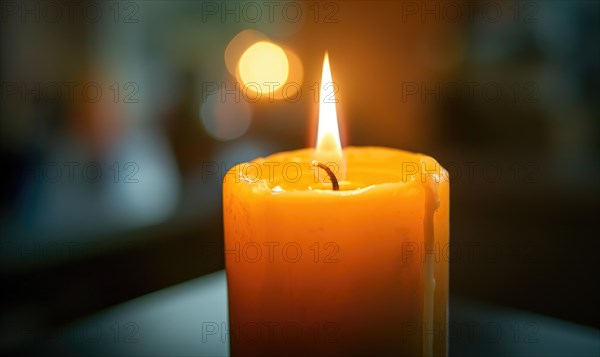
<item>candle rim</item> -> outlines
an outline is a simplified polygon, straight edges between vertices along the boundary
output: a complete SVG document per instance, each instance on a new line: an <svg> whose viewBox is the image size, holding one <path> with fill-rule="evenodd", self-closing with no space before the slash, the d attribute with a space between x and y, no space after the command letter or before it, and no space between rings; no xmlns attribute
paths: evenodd
<svg viewBox="0 0 600 357"><path fill-rule="evenodd" d="M408 179L402 180L399 176L404 174L398 171L399 167L389 167L390 160L394 158L405 158L397 164L410 163L421 165L436 165L437 173L430 175L438 184L441 180L450 179L447 172L433 157L420 153L416 153L394 148L375 146L349 146L344 149L344 154L348 156L345 160L352 165L359 165L347 169L350 174L350 180L340 180L340 190L336 191L331 189L331 183L316 182L312 185L307 185L297 188L282 187L274 180L270 181L262 178L250 178L239 173L233 181L238 181L252 188L252 194L264 194L276 196L305 195L330 195L343 197L350 196L355 196L382 189L388 190L396 188L401 190L405 186L424 182L424 176L420 171L414 174L405 174ZM236 165L228 173L224 179L226 185L228 178L231 182L229 174L241 165L263 165L269 162L304 164L308 167L313 162L310 154L314 154L314 147L296 150L279 152ZM351 179L358 174L368 177L367 173L375 175L386 175L392 179L372 180L376 182L363 182ZM360 183L360 187L348 190L344 188L348 182L352 183L354 181ZM356 160L360 155L366 155L364 161ZM385 168L378 169L378 165L385 165ZM286 186L291 186L286 180ZM375 159L372 154L376 154Z"/></svg>

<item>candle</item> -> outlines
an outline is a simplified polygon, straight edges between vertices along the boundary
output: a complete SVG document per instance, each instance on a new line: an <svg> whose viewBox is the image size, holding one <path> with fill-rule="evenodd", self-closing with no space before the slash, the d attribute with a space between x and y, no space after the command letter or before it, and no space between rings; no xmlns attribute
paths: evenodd
<svg viewBox="0 0 600 357"><path fill-rule="evenodd" d="M335 106L333 90L327 55L324 64L316 148L279 153L234 166L225 176L223 190L226 264L229 304L229 323L230 351L233 356L268 356L423 355L447 355L448 252L449 234L449 175L432 157L394 149L378 147L341 147Z"/></svg>

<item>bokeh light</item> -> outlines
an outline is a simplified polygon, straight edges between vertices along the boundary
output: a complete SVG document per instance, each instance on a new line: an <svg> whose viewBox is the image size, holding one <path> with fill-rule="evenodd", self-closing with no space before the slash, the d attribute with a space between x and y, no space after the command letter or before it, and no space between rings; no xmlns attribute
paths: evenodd
<svg viewBox="0 0 600 357"><path fill-rule="evenodd" d="M244 52L239 61L238 67L239 77L243 86L255 92L259 92L262 94L273 92L284 85L288 79L289 71L289 63L288 58L284 50L280 47L273 43L265 41L260 41L251 46Z"/></svg>
<svg viewBox="0 0 600 357"><path fill-rule="evenodd" d="M288 48L282 46L288 59L289 71L287 81L284 85L275 90L270 97L277 100L284 100L289 103L293 103L300 100L302 90L301 88L304 75L304 71L302 62L297 54Z"/></svg>
<svg viewBox="0 0 600 357"><path fill-rule="evenodd" d="M303 63L295 52L286 46L274 43L268 36L261 32L249 28L240 32L230 40L225 50L224 57L227 70L236 80L245 99L253 103L261 100L265 101L284 100L294 103L300 99L302 82L304 75Z"/></svg>
<svg viewBox="0 0 600 357"><path fill-rule="evenodd" d="M237 95L220 90L215 94L207 97L201 105L200 114L201 121L207 133L218 140L230 140L235 139L243 135L248 129L251 123L251 116L252 112L248 102L242 99Z"/></svg>
<svg viewBox="0 0 600 357"><path fill-rule="evenodd" d="M258 42L263 41L268 41L269 39L266 35L256 30L247 29L238 33L228 44L225 50L224 58L227 69L230 74L235 77L237 73L238 64L241 57L248 48Z"/></svg>

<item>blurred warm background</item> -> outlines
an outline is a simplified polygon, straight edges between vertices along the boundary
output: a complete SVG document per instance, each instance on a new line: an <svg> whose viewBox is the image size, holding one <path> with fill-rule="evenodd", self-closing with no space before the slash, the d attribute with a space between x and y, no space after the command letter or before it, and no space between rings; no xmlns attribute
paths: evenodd
<svg viewBox="0 0 600 357"><path fill-rule="evenodd" d="M324 52L329 52L345 145L380 145L427 153L439 160L452 175L451 244L451 295L523 309L600 328L598 304L600 297L597 281L599 241L593 223L597 220L600 185L600 81L600 4L594 1L490 1L486 2L364 1L276 1L267 6L261 2L223 1L2 2L2 94L0 154L2 158L0 266L2 281L0 352L20 350L49 332L94 311L224 268L220 179L233 164L275 152L313 145L318 88ZM272 93L264 86L258 95L249 83L279 80L285 84ZM257 73L245 69L259 66L264 56L274 61Z"/></svg>

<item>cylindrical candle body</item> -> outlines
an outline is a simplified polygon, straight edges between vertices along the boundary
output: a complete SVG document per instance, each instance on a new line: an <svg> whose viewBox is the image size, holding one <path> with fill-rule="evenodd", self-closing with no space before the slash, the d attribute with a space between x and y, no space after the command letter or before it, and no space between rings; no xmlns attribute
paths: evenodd
<svg viewBox="0 0 600 357"><path fill-rule="evenodd" d="M224 179L224 205L226 268L228 285L230 350L232 356L258 356L437 355L447 355L447 327L449 232L449 185L447 172L431 157L385 148L349 148L345 149L347 174L339 192L320 182L325 174L310 168L313 152L309 149L277 154L233 167Z"/></svg>

